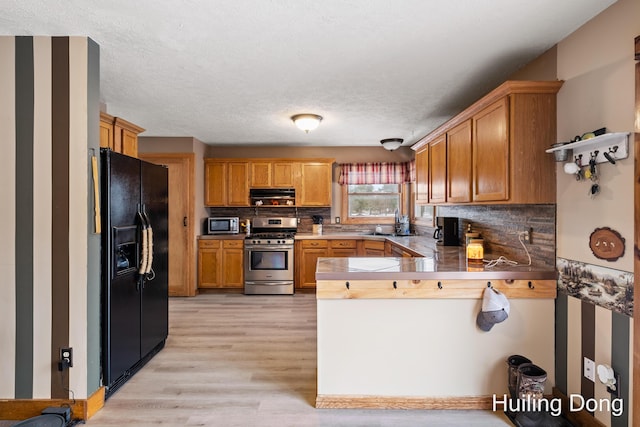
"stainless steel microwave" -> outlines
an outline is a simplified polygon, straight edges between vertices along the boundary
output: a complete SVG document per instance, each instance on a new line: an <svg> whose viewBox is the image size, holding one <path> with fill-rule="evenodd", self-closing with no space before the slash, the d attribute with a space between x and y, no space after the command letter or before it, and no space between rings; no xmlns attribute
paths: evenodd
<svg viewBox="0 0 640 427"><path fill-rule="evenodd" d="M209 217L206 221L206 234L234 234L239 233L239 217Z"/></svg>

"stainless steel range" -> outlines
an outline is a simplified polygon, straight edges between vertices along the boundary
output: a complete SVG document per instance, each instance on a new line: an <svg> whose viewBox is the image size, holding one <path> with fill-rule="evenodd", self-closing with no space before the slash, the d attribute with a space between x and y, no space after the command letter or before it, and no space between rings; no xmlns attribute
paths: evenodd
<svg viewBox="0 0 640 427"><path fill-rule="evenodd" d="M246 237L244 248L244 294L294 294L294 237L297 230L297 218L271 217L258 217L253 220L252 233Z"/></svg>

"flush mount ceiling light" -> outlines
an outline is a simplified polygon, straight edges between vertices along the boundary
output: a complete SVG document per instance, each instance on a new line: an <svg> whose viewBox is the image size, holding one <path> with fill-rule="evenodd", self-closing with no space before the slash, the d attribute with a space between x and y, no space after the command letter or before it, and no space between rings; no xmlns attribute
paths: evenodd
<svg viewBox="0 0 640 427"><path fill-rule="evenodd" d="M387 138L389 139L384 139L380 141L383 147L387 150L392 151L400 147L403 142L403 139L399 138Z"/></svg>
<svg viewBox="0 0 640 427"><path fill-rule="evenodd" d="M323 118L319 115L313 114L298 114L291 117L291 119L298 128L308 133L312 130L316 129L319 125Z"/></svg>

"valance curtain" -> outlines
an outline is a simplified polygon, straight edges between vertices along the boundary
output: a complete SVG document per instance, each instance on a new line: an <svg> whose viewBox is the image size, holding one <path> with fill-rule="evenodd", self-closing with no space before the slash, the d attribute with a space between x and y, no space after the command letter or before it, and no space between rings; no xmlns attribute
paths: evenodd
<svg viewBox="0 0 640 427"><path fill-rule="evenodd" d="M415 181L415 161L398 163L355 163L341 164L340 169L339 184L401 184Z"/></svg>

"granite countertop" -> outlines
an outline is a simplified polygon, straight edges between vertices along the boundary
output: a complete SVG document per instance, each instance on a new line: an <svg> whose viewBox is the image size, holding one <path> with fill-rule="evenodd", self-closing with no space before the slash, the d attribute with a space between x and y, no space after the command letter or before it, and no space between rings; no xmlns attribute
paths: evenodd
<svg viewBox="0 0 640 427"><path fill-rule="evenodd" d="M526 280L557 280L557 272L555 268L546 265L536 266L502 264L492 268L481 266L468 266L463 246L445 246L437 245L431 236L389 236L352 233L334 233L319 235L296 235L296 239L331 239L350 238L380 240L388 240L409 250L422 255L422 257L365 257L319 258L316 274L316 280L370 280L405 279L418 280L441 279ZM486 256L491 260L491 253Z"/></svg>

